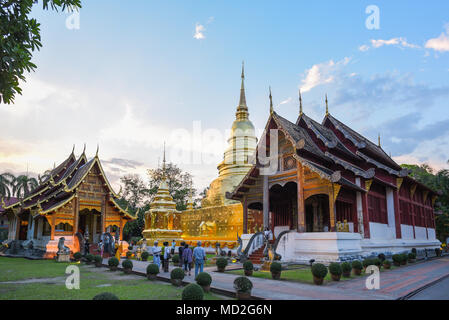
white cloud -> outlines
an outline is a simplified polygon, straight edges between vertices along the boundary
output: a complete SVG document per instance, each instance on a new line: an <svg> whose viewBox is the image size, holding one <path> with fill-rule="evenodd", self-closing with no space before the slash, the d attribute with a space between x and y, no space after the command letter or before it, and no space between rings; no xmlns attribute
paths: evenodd
<svg viewBox="0 0 449 320"><path fill-rule="evenodd" d="M360 51L364 52L369 50L369 46L367 45L361 45L359 48Z"/></svg>
<svg viewBox="0 0 449 320"><path fill-rule="evenodd" d="M198 23L197 23L195 27L195 33L193 37L194 38L200 40L205 38L204 31L206 30L204 26Z"/></svg>
<svg viewBox="0 0 449 320"><path fill-rule="evenodd" d="M322 63L313 65L311 68L306 71L305 77L301 82L300 88L302 92L307 92L316 87L320 85L325 84L332 83L335 79L335 75L340 71L341 67L345 66L350 62L351 58L347 57L339 61L335 62L332 60Z"/></svg>
<svg viewBox="0 0 449 320"><path fill-rule="evenodd" d="M370 41L371 47L368 45L360 45L359 50L363 52L367 51L371 48L379 48L383 46L395 46L401 48L411 48L416 49L420 48L420 46L415 44L409 43L405 38L401 37L396 37L398 38L392 38L388 40L380 39L371 39Z"/></svg>
<svg viewBox="0 0 449 320"><path fill-rule="evenodd" d="M449 51L449 24L445 25L446 32L441 33L441 35L437 38L433 38L428 40L425 45L426 48L436 50L434 51L444 52Z"/></svg>
<svg viewBox="0 0 449 320"><path fill-rule="evenodd" d="M286 99L279 103L276 107L278 107L284 104L290 103L292 100L292 98L290 97Z"/></svg>

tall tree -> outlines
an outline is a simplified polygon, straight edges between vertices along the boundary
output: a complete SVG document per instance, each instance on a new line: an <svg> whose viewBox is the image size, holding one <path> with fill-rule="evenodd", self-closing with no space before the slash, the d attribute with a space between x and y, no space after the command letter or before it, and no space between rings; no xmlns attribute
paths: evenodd
<svg viewBox="0 0 449 320"><path fill-rule="evenodd" d="M15 178L14 175L13 175L9 173L2 173L4 174L0 174L0 196L7 197L5 198L9 198L13 195L12 190L13 182Z"/></svg>
<svg viewBox="0 0 449 320"><path fill-rule="evenodd" d="M16 94L21 94L22 91L19 85L19 80L26 81L23 73L34 71L36 66L32 61L32 52L42 47L40 32L40 24L33 18L29 17L34 4L38 3L38 0L0 0L0 102L9 104L13 102ZM49 4L52 10L58 11L58 9L78 10L81 6L81 0L42 0L43 9L47 11Z"/></svg>
<svg viewBox="0 0 449 320"><path fill-rule="evenodd" d="M127 205L133 209L136 209L144 204L147 199L147 202L150 195L151 195L150 191L143 180L139 175L136 174L124 175L120 180L123 186L122 193L122 197L127 201Z"/></svg>
<svg viewBox="0 0 449 320"><path fill-rule="evenodd" d="M31 191L35 189L38 185L38 183L36 179L32 177L28 177L27 175L18 175L20 176L16 177L12 183L13 184L12 191L13 189L13 194L18 198L23 198L30 194Z"/></svg>

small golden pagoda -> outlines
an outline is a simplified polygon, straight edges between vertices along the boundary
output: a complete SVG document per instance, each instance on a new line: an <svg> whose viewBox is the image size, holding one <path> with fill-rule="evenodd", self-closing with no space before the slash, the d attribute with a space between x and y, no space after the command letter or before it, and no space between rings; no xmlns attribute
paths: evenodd
<svg viewBox="0 0 449 320"><path fill-rule="evenodd" d="M182 240L181 238L182 230L180 230L180 224L181 212L176 209L176 204L169 192L166 175L165 144L164 146L163 169L162 180L158 188L158 190L153 200L150 205L150 209L145 214L145 228L143 232L143 236L146 240L148 245L153 245L154 241L157 240L161 243L166 241L170 243L174 240L179 244Z"/></svg>

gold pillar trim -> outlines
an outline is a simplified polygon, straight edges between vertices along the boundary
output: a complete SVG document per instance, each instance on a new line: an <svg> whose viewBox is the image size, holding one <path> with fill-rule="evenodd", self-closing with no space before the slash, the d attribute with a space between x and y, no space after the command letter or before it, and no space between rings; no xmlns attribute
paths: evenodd
<svg viewBox="0 0 449 320"><path fill-rule="evenodd" d="M342 186L338 184L334 184L333 187L333 199L335 203L336 201L336 200L340 191L341 187Z"/></svg>
<svg viewBox="0 0 449 320"><path fill-rule="evenodd" d="M403 182L403 178L397 178L396 181L396 183L398 191L398 193L401 187Z"/></svg>
<svg viewBox="0 0 449 320"><path fill-rule="evenodd" d="M369 179L371 180L366 180L365 183L365 189L368 193L370 189L373 182L373 179Z"/></svg>
<svg viewBox="0 0 449 320"><path fill-rule="evenodd" d="M411 186L410 191L410 196L412 199L416 191L417 185L415 184Z"/></svg>

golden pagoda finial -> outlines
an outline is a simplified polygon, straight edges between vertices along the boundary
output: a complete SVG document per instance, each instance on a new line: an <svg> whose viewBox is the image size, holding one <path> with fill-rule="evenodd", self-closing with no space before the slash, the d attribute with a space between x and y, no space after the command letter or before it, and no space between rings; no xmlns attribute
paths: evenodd
<svg viewBox="0 0 449 320"><path fill-rule="evenodd" d="M326 111L326 116L330 115L329 114L328 103L328 98L326 93L325 97Z"/></svg>
<svg viewBox="0 0 449 320"><path fill-rule="evenodd" d="M271 87L270 85L269 89L269 93L270 105L270 114L272 114L274 112L272 100Z"/></svg>
<svg viewBox="0 0 449 320"><path fill-rule="evenodd" d="M244 84L245 75L244 74L244 62L242 61L241 82L241 86L239 103L237 107L236 116L236 120L244 120L248 119L248 108L246 102L246 98Z"/></svg>
<svg viewBox="0 0 449 320"><path fill-rule="evenodd" d="M303 114L303 108L302 101L302 97L300 89L299 90L299 99L300 113L299 113L301 117Z"/></svg>
<svg viewBox="0 0 449 320"><path fill-rule="evenodd" d="M381 141L380 132L378 135L378 146L381 147Z"/></svg>
<svg viewBox="0 0 449 320"><path fill-rule="evenodd" d="M166 177L166 150L165 141L164 141L163 158L162 171L163 179L167 178Z"/></svg>
<svg viewBox="0 0 449 320"><path fill-rule="evenodd" d="M242 61L242 69L241 78L244 79L245 78L244 73L244 61Z"/></svg>

